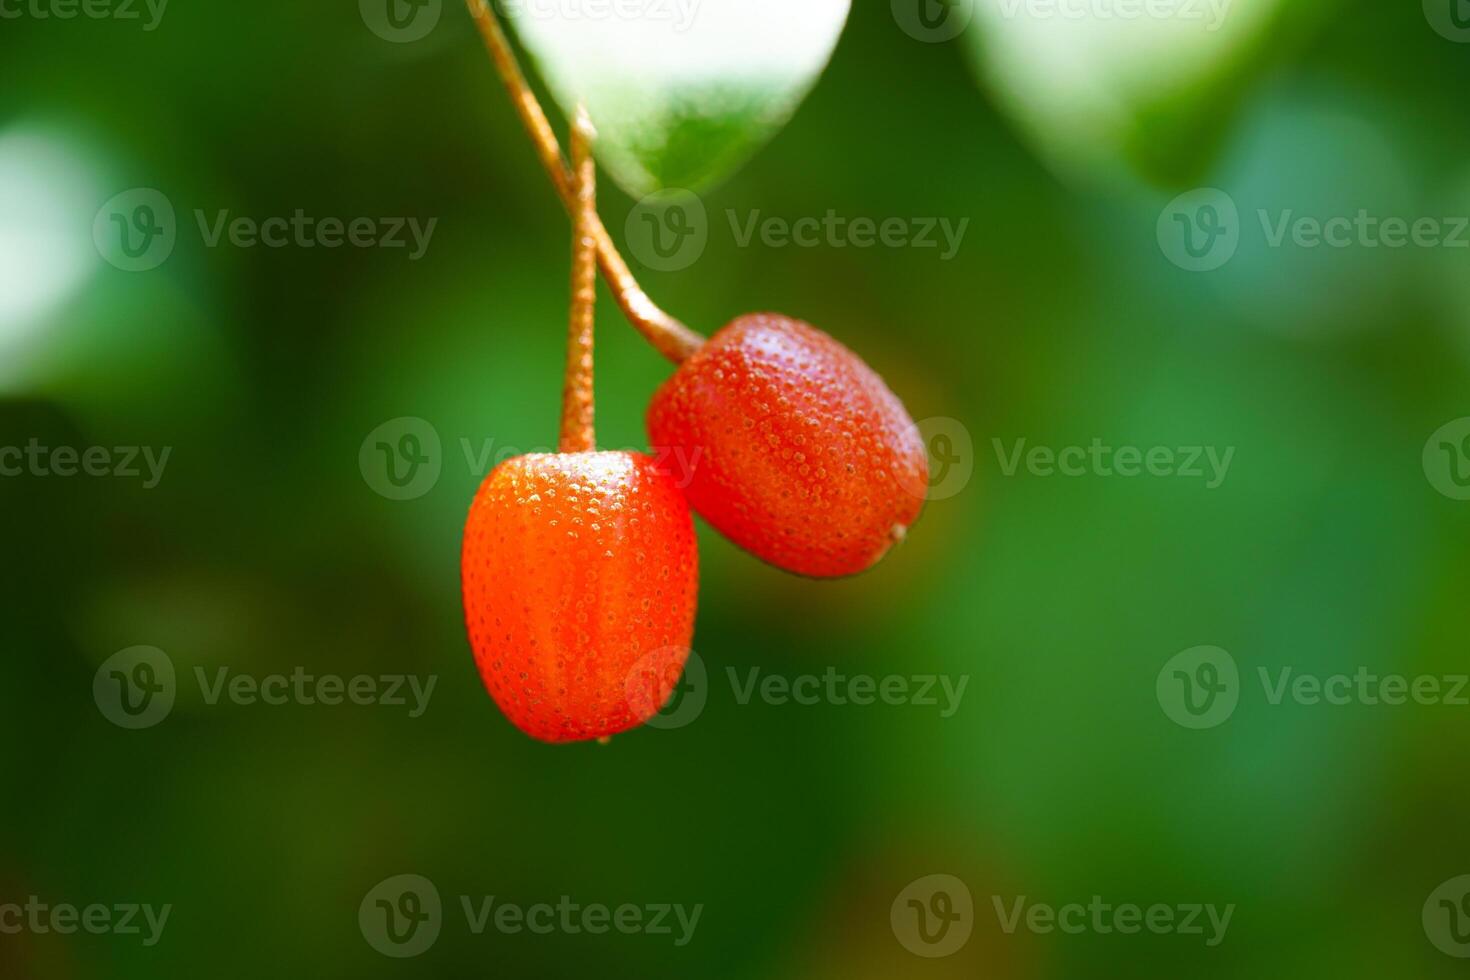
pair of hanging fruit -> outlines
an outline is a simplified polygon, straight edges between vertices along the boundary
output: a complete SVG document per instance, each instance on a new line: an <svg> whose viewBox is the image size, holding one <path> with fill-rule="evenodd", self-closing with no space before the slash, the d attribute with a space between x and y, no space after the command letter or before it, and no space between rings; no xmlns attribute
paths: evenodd
<svg viewBox="0 0 1470 980"><path fill-rule="evenodd" d="M921 510L928 474L925 446L901 402L860 358L830 336L802 321L775 314L745 314L706 340L654 305L638 285L596 214L591 124L579 105L570 138L571 168L485 0L469 0L470 8L539 155L573 219L573 293L560 452L515 457L494 468L476 494L465 529L462 568L467 625L478 667L492 697L517 728L548 743L601 739L640 725L662 709L679 679L692 642L698 575L691 507L735 543L777 567L808 577L839 577L867 570L902 538ZM651 444L693 465L684 490L646 454L595 451L592 387L593 301L598 263L627 319L678 368L653 396L646 419Z"/></svg>

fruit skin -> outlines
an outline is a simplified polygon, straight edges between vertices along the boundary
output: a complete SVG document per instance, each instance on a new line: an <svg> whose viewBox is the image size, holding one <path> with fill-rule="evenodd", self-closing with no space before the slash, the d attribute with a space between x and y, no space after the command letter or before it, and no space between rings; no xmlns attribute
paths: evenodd
<svg viewBox="0 0 1470 980"><path fill-rule="evenodd" d="M655 394L646 417L652 446L689 466L685 493L694 509L732 541L778 567L809 577L836 577L871 568L919 516L929 480L926 446L903 406L878 375L850 350L810 324L777 314L749 314L732 321L683 362Z"/></svg>
<svg viewBox="0 0 1470 980"><path fill-rule="evenodd" d="M607 737L642 724L667 702L687 658L693 631L698 579L696 542L689 508L670 476L647 455L622 452L529 454L502 462L486 477L471 507L463 541L462 578L467 626L476 661L487 689L509 720L530 736L550 743Z"/></svg>

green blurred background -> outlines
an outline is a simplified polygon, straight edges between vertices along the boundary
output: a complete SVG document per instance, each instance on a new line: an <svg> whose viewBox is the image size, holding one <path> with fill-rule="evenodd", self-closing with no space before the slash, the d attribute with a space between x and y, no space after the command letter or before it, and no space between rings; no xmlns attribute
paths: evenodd
<svg viewBox="0 0 1470 980"><path fill-rule="evenodd" d="M919 418L968 436L970 480L931 504L905 544L868 575L835 583L794 579L744 555L701 523L702 588L695 646L709 676L704 709L689 725L552 749L513 730L481 688L462 627L458 566L461 523L483 471L462 450L527 451L555 441L567 295L567 227L463 9L451 2L423 40L393 44L369 30L354 3L173 4L152 31L111 19L8 17L0 30L0 445L172 447L162 480L24 475L0 479L6 574L0 901L173 905L158 945L123 936L0 934L0 975L26 978L313 977L1447 977L1464 973L1420 922L1430 892L1470 869L1469 706L1270 704L1256 672L1462 674L1470 514L1422 457L1432 433L1470 412L1470 249L1268 246L1256 212L1446 218L1470 213L1470 51L1415 3L1235 1L1247 29L1183 74L1105 31L1033 63L1025 34L978 13L960 38L915 38L889 3L859 3L826 73L789 126L732 179L702 194L711 234L699 261L674 273L633 267L662 304L706 332L745 310L776 309L813 321L865 356ZM389 706L206 704L193 675L224 666L239 674L412 674L439 678L422 718ZM656 935L472 934L458 897L514 902L704 905L692 942ZM384 248L206 247L192 214L438 219L423 258ZM1227 937L1004 932L992 902L1089 902L1236 905ZM960 249L739 246L725 215L969 219ZM1227 479L1007 474L996 447L1089 445L1235 448ZM823 674L968 677L961 706L739 703L728 676ZM643 447L642 409L669 368L627 328L603 292L598 351L599 438L604 447ZM358 928L359 902L382 880L410 872L432 880L446 906L441 937L413 960L380 956ZM160 267L136 274L102 261L91 232L104 201L135 187L159 189L179 212L177 247ZM177 703L162 724L132 732L109 723L91 694L102 661L135 644L165 650L179 672ZM1170 721L1154 685L1171 656L1205 643L1228 649L1240 669L1239 707L1223 725L1195 731ZM1195 187L1220 188L1239 206L1240 251L1220 269L1193 273L1171 261L1157 231L1171 199ZM911 882L936 873L959 877L973 895L973 935L953 956L917 957L890 922L890 907ZM359 466L359 447L379 425L422 418L441 439L439 479L413 500L388 500ZM602 209L616 238L635 202L608 184Z"/></svg>

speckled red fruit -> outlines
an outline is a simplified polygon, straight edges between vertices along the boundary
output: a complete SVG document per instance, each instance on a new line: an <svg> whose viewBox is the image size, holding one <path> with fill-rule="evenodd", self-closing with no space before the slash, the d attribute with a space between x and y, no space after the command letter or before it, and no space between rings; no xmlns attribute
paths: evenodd
<svg viewBox="0 0 1470 980"><path fill-rule="evenodd" d="M475 658L488 691L509 719L530 736L550 743L606 737L642 724L665 704L681 672L692 640L698 578L696 542L688 506L670 476L645 455L620 452L531 454L504 461L487 476L472 505L465 530L462 565L466 620Z"/></svg>
<svg viewBox="0 0 1470 980"><path fill-rule="evenodd" d="M686 494L693 507L727 537L766 561L798 574L825 578L855 573L873 566L918 517L929 477L926 448L904 407L875 372L845 346L809 324L776 314L754 314L735 319L686 360L655 394L646 417L652 445L687 468Z"/></svg>

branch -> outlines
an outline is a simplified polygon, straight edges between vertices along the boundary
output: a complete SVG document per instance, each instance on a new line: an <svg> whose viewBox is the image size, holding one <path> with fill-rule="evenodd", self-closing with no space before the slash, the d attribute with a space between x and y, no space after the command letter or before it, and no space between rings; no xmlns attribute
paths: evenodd
<svg viewBox="0 0 1470 980"><path fill-rule="evenodd" d="M568 170L556 137L544 112L522 73L507 39L488 0L467 0L467 4L518 114L536 148L541 162L569 213L574 213L576 205L574 179ZM652 346L674 363L682 362L703 344L704 338L656 305L639 285L599 218L594 213L590 223L590 233L595 240L601 268L619 306L629 321Z"/></svg>
<svg viewBox="0 0 1470 980"><path fill-rule="evenodd" d="M591 143L595 135L584 108L579 105L570 136L571 157L574 188L571 310L563 398L563 410L560 437L560 451L565 453L592 452L596 449L594 421L594 338L597 242L593 230L596 213L596 167L591 155Z"/></svg>

